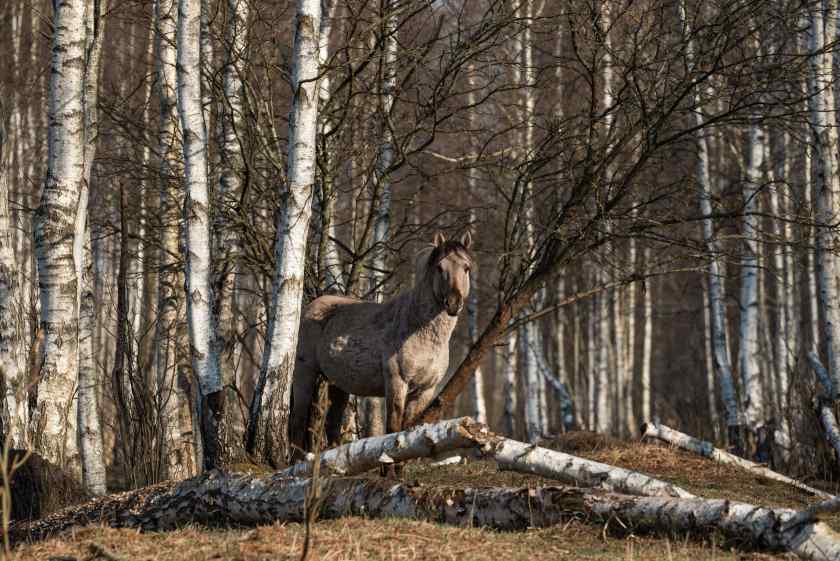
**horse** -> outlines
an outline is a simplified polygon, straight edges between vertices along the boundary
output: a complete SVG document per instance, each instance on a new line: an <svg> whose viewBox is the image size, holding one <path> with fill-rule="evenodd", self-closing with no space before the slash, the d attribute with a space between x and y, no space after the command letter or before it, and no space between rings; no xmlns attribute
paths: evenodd
<svg viewBox="0 0 840 561"><path fill-rule="evenodd" d="M302 315L292 383L292 400L289 424L289 439L294 455L298 458L307 448L311 406L319 377L324 376L329 383L329 406L325 423L326 440L332 445L339 441L343 413L350 395L386 397L386 432L399 432L433 400L437 386L446 373L449 362L449 341L470 291L470 272L473 262L470 252L472 240L469 231L458 240L448 240L438 231L430 245L419 252L415 261L415 281L412 288L383 303L372 302L336 295L325 295L312 300Z"/></svg>

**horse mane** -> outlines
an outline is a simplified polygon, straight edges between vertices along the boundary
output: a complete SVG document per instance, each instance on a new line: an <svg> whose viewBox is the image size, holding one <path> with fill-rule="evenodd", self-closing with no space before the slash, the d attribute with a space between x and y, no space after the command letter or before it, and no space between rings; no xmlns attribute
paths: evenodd
<svg viewBox="0 0 840 561"><path fill-rule="evenodd" d="M454 253L471 263L472 259L468 249L459 241L453 240L448 240L439 246L433 244L429 244L420 249L416 255L415 260L415 284L421 279L425 278L429 270L449 255Z"/></svg>

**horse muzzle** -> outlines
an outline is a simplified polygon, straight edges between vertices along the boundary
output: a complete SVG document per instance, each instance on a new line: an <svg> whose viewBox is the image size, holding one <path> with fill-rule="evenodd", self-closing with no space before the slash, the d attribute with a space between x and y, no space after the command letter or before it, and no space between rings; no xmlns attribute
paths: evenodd
<svg viewBox="0 0 840 561"><path fill-rule="evenodd" d="M446 298L445 307L447 314L451 317L455 317L460 313L463 308L463 299L458 295L451 295Z"/></svg>

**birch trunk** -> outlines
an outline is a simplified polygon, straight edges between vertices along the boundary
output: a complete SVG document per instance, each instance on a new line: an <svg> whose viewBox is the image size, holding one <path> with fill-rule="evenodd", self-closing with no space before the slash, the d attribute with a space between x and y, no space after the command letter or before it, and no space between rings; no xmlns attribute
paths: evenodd
<svg viewBox="0 0 840 561"><path fill-rule="evenodd" d="M825 366L832 381L830 396L835 401L840 395L840 339L835 332L840 320L840 308L836 301L838 294L838 282L836 258L829 249L837 246L836 232L831 227L836 221L835 199L840 188L840 177L838 173L838 149L837 130L833 123L828 122L828 116L834 114L835 107L834 98L833 51L823 52L825 46L836 40L836 20L837 0L828 0L825 5L826 15L824 18L819 7L811 7L809 16L811 48L809 82L809 107L811 118L812 143L816 165L814 180L816 225L814 261L819 322L820 344Z"/></svg>
<svg viewBox="0 0 840 561"><path fill-rule="evenodd" d="M94 264L91 239L91 230L89 225L86 231L85 258L82 280L82 299L80 303L79 332L78 408L79 447L81 456L82 482L86 490L93 495L103 495L107 492L106 483L105 457L98 396L102 383L100 372L95 363L96 301L94 291Z"/></svg>
<svg viewBox="0 0 840 561"><path fill-rule="evenodd" d="M469 385L468 394L470 410L469 414L479 422L487 422L486 406L484 392L484 381L482 369L478 367ZM470 273L470 283L471 289L467 302L467 324L469 341L472 345L477 339L479 334L478 319L478 281L476 268L471 268ZM477 157L475 146L471 145L471 163L467 170L467 192L470 197L480 197L477 172ZM469 92L467 96L467 104L471 107L476 104L474 65L469 65L467 72L467 81ZM471 109L468 113L469 127L473 131L477 126L475 111ZM475 208L471 207L469 211L469 223L473 226L476 222Z"/></svg>
<svg viewBox="0 0 840 561"><path fill-rule="evenodd" d="M41 315L40 327L44 335L43 354L37 404L33 417L37 448L47 460L75 473L79 473L79 460L76 439L76 414L75 383L78 372L78 283L75 264L73 236L67 234L75 232L79 200L84 188L85 113L84 98L85 49L86 41L85 2L81 0L67 0L56 5L49 90L49 116L47 170L42 197L35 216L35 242L40 289Z"/></svg>
<svg viewBox="0 0 840 561"><path fill-rule="evenodd" d="M517 422L518 416L517 373L518 369L517 358L518 337L515 331L508 336L507 344L506 361L504 368L504 407L502 423L503 431L509 435L516 435L519 427Z"/></svg>
<svg viewBox="0 0 840 561"><path fill-rule="evenodd" d="M720 463L734 465L768 479L784 483L809 494L828 499L834 495L811 487L767 468L761 465L742 458L715 447L712 443L695 438L660 424L654 423L646 423L642 429L642 437L655 438L684 450L692 452Z"/></svg>
<svg viewBox="0 0 840 561"><path fill-rule="evenodd" d="M159 214L162 229L160 247L158 254L158 314L155 335L157 390L157 406L162 439L160 464L165 466L170 479L181 479L186 476L184 457L187 451L183 445L179 419L182 398L177 379L179 355L179 347L183 348L178 333L178 325L184 321L180 285L182 280L179 241L179 213L183 198L177 179L181 174L178 154L180 150L176 96L176 0L156 0L155 7L156 29L156 62L157 92L160 105L158 143L158 153L160 158L159 177Z"/></svg>
<svg viewBox="0 0 840 561"><path fill-rule="evenodd" d="M250 7L246 0L227 0L226 59L223 74L224 100L221 113L221 137L218 207L215 211L215 241L214 254L216 262L215 297L215 308L218 321L217 345L225 386L241 391L238 375L240 345L236 339L240 326L237 287L241 246L237 220L243 186L242 179L246 169L240 142L244 134L243 123L245 94L243 80L246 69L248 44L247 33ZM238 413L236 391L224 390L220 397L225 403L221 405L227 419L224 423L227 428L225 446L230 456L239 456L244 428L244 420Z"/></svg>
<svg viewBox="0 0 840 561"><path fill-rule="evenodd" d="M712 330L711 317L711 308L709 296L708 283L704 281L703 286L703 307L704 327L703 331L704 347L704 352L706 375L706 391L709 415L715 440L719 435L719 419L715 386L714 358L713 358L711 334Z"/></svg>
<svg viewBox="0 0 840 561"><path fill-rule="evenodd" d="M12 146L4 120L0 117L0 374L5 392L2 407L2 438L14 448L26 448L26 432L27 414L25 357L21 352L21 340L24 335L22 328L23 317L20 268L14 247L12 221L9 204L11 191L11 152ZM2 101L0 101L0 115L4 114Z"/></svg>
<svg viewBox="0 0 840 561"><path fill-rule="evenodd" d="M694 106L693 115L698 132L696 139L697 147L696 178L699 194L700 211L704 218L702 223L704 244L709 255L708 276L708 287L711 322L710 329L714 363L720 382L722 396L725 409L729 442L738 450L742 449L741 435L743 422L742 415L735 391L727 341L724 300L724 289L718 255L719 251L713 228L711 178L709 168L709 150L707 138L701 133L703 124L702 103L700 94L695 87L693 95ZM680 1L679 8L684 37L691 37L691 32L686 19L685 4ZM694 41L689 40L686 56L690 72L694 72Z"/></svg>
<svg viewBox="0 0 840 561"><path fill-rule="evenodd" d="M653 413L652 406L652 396L651 375L653 332L653 311L652 296L654 285L652 280L645 284L643 291L643 308L644 322L642 348L641 381L642 401L642 418L648 421ZM650 250L646 247L644 251L646 267L650 262Z"/></svg>
<svg viewBox="0 0 840 561"><path fill-rule="evenodd" d="M193 373L198 383L195 414L200 426L203 453L199 455L200 469L211 469L220 464L223 452L222 384L215 338L216 326L212 309L213 299L209 205L207 147L207 132L202 105L201 27L201 3L196 0L179 0L179 13L177 31L177 102L183 138L184 172L186 199L183 218L187 252L186 265L187 313L188 330L192 354Z"/></svg>
<svg viewBox="0 0 840 561"><path fill-rule="evenodd" d="M233 358L233 347L238 346L235 340L237 324L236 312L237 308L236 279L238 274L240 246L238 226L233 218L237 217L242 185L242 177L245 167L240 140L243 136L243 115L245 96L243 77L245 73L248 53L247 28L250 8L247 0L227 0L227 12L228 22L225 39L227 53L223 74L224 98L222 117L221 169L219 179L219 207L216 212L215 230L218 277L216 281L217 290L220 348L224 355ZM232 374L237 364L233 359L225 362L226 370Z"/></svg>
<svg viewBox="0 0 840 561"><path fill-rule="evenodd" d="M765 421L764 399L762 394L758 313L758 235L757 225L758 198L764 164L764 152L765 134L761 124L751 123L749 131L749 138L747 150L746 176L743 185L743 195L744 199L742 233L744 240L744 255L741 261L741 277L739 345L739 362L741 378L742 406L747 427L754 433Z"/></svg>
<svg viewBox="0 0 840 561"><path fill-rule="evenodd" d="M101 11L108 8L99 0L95 0L88 10L86 21L87 36L85 82L85 155L83 193L80 198L74 235L75 255L79 287L79 348L77 412L78 439L83 485L93 496L106 493L105 463L98 395L101 390L102 382L95 360L94 342L96 326L96 304L94 298L94 268L91 241L91 228L88 218L88 202L93 165L98 144L98 97L101 74L101 50L104 38L104 19Z"/></svg>
<svg viewBox="0 0 840 561"><path fill-rule="evenodd" d="M292 80L294 95L290 119L288 173L288 190L281 194L286 203L278 218L276 248L276 265L269 324L259 381L252 401L246 443L246 450L274 466L286 463L289 451L287 435L291 388L303 294L304 262L314 180L318 101L316 79L318 72L319 25L321 10L320 0L298 0L294 43Z"/></svg>

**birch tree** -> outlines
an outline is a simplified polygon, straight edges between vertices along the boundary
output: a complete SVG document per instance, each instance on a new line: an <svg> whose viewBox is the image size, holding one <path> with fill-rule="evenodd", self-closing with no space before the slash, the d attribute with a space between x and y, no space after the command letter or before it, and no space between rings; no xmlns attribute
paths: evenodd
<svg viewBox="0 0 840 561"><path fill-rule="evenodd" d="M314 182L318 100L317 90L319 31L321 11L320 0L297 0L292 79L293 97L289 131L288 186L280 190L284 204L278 216L275 256L276 261L269 321L260 375L251 405L246 443L246 450L274 466L286 463L289 453L287 435L291 388L302 303L304 264Z"/></svg>
<svg viewBox="0 0 840 561"><path fill-rule="evenodd" d="M20 352L20 340L24 336L21 328L22 316L19 306L21 296L20 273L12 235L12 218L9 202L12 170L10 158L12 147L7 128L7 114L2 101L0 101L0 374L5 392L2 405L2 423L3 435L15 449L24 447L26 439L27 405L25 395L26 391L25 361Z"/></svg>
<svg viewBox="0 0 840 561"><path fill-rule="evenodd" d="M94 344L96 325L96 304L94 299L93 264L93 254L91 244L91 228L88 217L88 202L99 133L99 118L98 103L101 68L101 55L104 33L103 11L107 10L107 5L101 0L94 0L86 16L86 27L87 39L85 73L85 143L83 189L77 214L74 248L79 287L79 353L78 376L78 441L82 471L82 483L89 492L95 495L106 494L105 458L103 453L102 428L98 398L98 393L101 387L101 378L95 362Z"/></svg>
<svg viewBox="0 0 840 561"><path fill-rule="evenodd" d="M177 380L179 338L177 325L182 322L183 306L180 287L179 211L183 198L176 179L181 174L179 158L178 120L176 98L176 0L155 0L155 15L156 83L159 102L159 122L157 148L160 160L158 179L159 197L159 217L161 224L161 239L158 254L158 266L157 299L158 315L155 332L155 357L158 409L162 438L160 463L166 466L168 478L179 479L185 476L179 416L181 397Z"/></svg>
<svg viewBox="0 0 840 561"><path fill-rule="evenodd" d="M809 105L813 155L815 160L814 189L816 219L814 265L815 270L820 342L822 358L832 383L831 398L836 400L840 394L840 339L835 331L840 322L840 308L836 301L839 293L836 258L829 248L837 246L836 231L831 227L836 221L836 199L840 186L840 177L838 173L838 135L836 127L827 118L835 112L833 52L824 48L836 38L837 0L828 0L825 4L825 17L818 5L809 9L810 66L809 79Z"/></svg>
<svg viewBox="0 0 840 561"><path fill-rule="evenodd" d="M739 364L740 368L743 409L747 426L754 432L763 421L764 409L759 358L758 291L758 247L757 216L758 190L761 184L765 136L761 125L755 122L750 125L747 153L746 177L743 186L744 207L743 230L745 253L741 263L740 328Z"/></svg>
<svg viewBox="0 0 840 561"><path fill-rule="evenodd" d="M196 400L195 417L200 422L203 452L198 463L204 469L212 469L218 465L222 456L220 428L222 417L223 388L215 339L216 325L212 311L213 295L212 279L207 148L207 131L202 105L201 40L201 2L197 0L179 0L177 35L177 102L183 138L184 174L186 197L184 208L184 226L187 254L186 264L187 318L192 357L193 373L198 382L199 394Z"/></svg>
<svg viewBox="0 0 840 561"><path fill-rule="evenodd" d="M74 235L80 196L84 187L85 116L84 96L86 29L84 0L67 0L56 5L55 10L48 111L47 173L41 198L35 217L34 233L40 291L41 313L40 327L44 335L43 360L40 370L37 405L33 415L34 430L37 437L36 446L45 458L74 472L79 470L78 448L76 442L76 381L78 370L78 283L74 258Z"/></svg>

